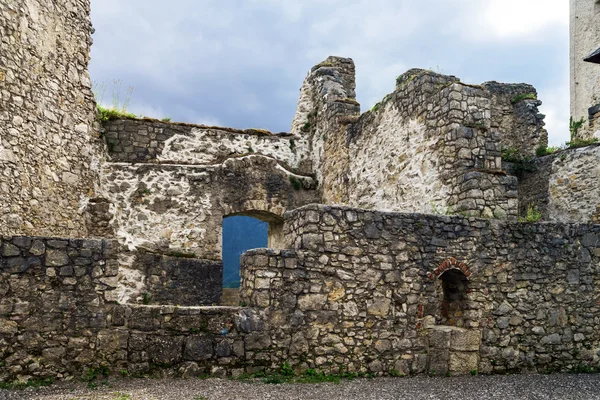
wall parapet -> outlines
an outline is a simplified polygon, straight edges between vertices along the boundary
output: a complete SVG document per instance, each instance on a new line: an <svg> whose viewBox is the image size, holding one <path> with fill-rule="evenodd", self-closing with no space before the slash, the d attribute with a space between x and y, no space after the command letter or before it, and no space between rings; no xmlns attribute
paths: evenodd
<svg viewBox="0 0 600 400"><path fill-rule="evenodd" d="M254 154L272 158L276 160L284 167L292 172L304 175L312 174L312 168L305 139L300 135L294 135L287 133L273 134L267 131L254 129L240 130L229 128L174 123L145 119L110 120L103 124L104 136L110 157L113 162L205 165L218 165L229 159Z"/></svg>

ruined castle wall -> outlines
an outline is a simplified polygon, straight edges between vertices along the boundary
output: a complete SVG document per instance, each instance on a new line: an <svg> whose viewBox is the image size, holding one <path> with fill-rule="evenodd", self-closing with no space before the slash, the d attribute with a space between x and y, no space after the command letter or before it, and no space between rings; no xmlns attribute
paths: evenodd
<svg viewBox="0 0 600 400"><path fill-rule="evenodd" d="M90 217L95 225L108 224L114 230L114 236L131 249L145 248L155 252L166 253L173 251L192 253L201 258L212 260L221 260L221 230L223 218L230 215L241 214L253 216L270 222L282 217L284 212L302 205L317 201L316 186L312 178L296 175L285 170L275 160L256 155L232 158L214 166L109 163L104 166L100 196L107 202L99 203L102 213L95 214Z"/></svg>
<svg viewBox="0 0 600 400"><path fill-rule="evenodd" d="M91 90L91 83L87 70L91 40L90 4L88 0L48 1L29 0L0 3L0 126L0 234L26 234L74 236L86 236L86 228L82 211L88 198L93 196L94 183L97 179L99 161L94 145L95 104Z"/></svg>
<svg viewBox="0 0 600 400"><path fill-rule="evenodd" d="M17 237L3 237L0 261L2 297L0 301L0 374L3 381L50 376L79 376L89 368L104 364L114 372L149 373L166 368L188 377L208 373L235 375L245 372L276 371L287 361L298 373L310 368L332 373L347 371L379 374L442 373L464 374L474 370L487 373L564 370L595 366L599 360L600 343L597 336L599 316L600 280L595 267L600 261L600 225L548 223L526 224L456 217L375 212L367 210L311 205L286 214L285 234L291 250L258 249L243 255L241 298L251 308L155 306L124 304L121 295L122 253L116 252L116 242L101 240L75 240ZM456 272L468 279L458 299L446 298L443 280L446 273Z"/></svg>
<svg viewBox="0 0 600 400"><path fill-rule="evenodd" d="M377 209L451 214L458 212L505 216L511 214L514 206L508 199L513 197L513 183L508 179L490 174L485 170L498 170L500 166L499 153L500 147L498 135L490 131L487 126L489 119L489 102L484 96L483 89L460 84L454 78L416 70L413 76L410 72L401 77L396 91L387 97L372 111L363 115L359 121L348 128L350 139L350 167L348 185L353 188L349 197L349 205ZM476 169L478 173L467 176L463 174Z"/></svg>
<svg viewBox="0 0 600 400"><path fill-rule="evenodd" d="M303 102L303 111L311 104L315 107L307 120L310 131L313 153L320 153L321 163L315 164L325 203L385 210L450 214L460 213L487 217L514 218L517 212L516 178L504 176L501 170L500 152L501 148L500 135L491 129L490 101L484 88L460 84L456 78L421 70L412 70L399 77L396 91L388 95L370 111L359 116L360 107L354 99L353 66L350 60L331 57L311 70L302 93L308 92L306 85L311 86L312 102Z"/></svg>
<svg viewBox="0 0 600 400"><path fill-rule="evenodd" d="M132 373L141 369L148 371L153 366L182 361L204 361L204 368L197 374L209 372L217 357L227 357L245 346L233 343L234 333L224 339L222 329L235 332L239 324L247 330L248 321L244 320L233 326L236 309L191 307L177 308L174 304L209 303L219 297L222 284L219 274L213 274L215 269L201 260L164 257L154 255L122 253L118 244L108 240L29 237L0 237L0 382L48 377L80 377L90 368L108 363L113 374L129 367ZM135 276L137 287L123 287L123 265L126 257L138 257L135 263L148 269ZM151 302L156 301L174 306L118 305L130 300L142 302L145 293ZM212 269L207 280L200 281L205 268ZM162 347L172 343L186 344L177 348ZM171 360L173 352L179 354Z"/></svg>
<svg viewBox="0 0 600 400"><path fill-rule="evenodd" d="M109 162L104 164L100 188L96 197L88 205L86 218L91 236L115 237L132 250L139 248L165 254L175 251L190 253L207 260L221 260L221 235L223 218L232 215L249 215L270 223L270 243L276 243L284 212L299 206L320 201L316 182L311 175L312 165L309 155L307 139L301 135L277 134L251 129L243 131L227 128L213 128L143 119L109 121L104 124L103 134L108 150Z"/></svg>
<svg viewBox="0 0 600 400"><path fill-rule="evenodd" d="M570 0L570 82L571 116L577 121L583 118L586 123L579 133L582 139L598 134L599 127L596 123L593 129L589 129L590 108L600 105L600 65L582 61L600 47L600 2L593 0Z"/></svg>
<svg viewBox="0 0 600 400"><path fill-rule="evenodd" d="M227 159L254 154L275 159L288 170L305 175L312 173L312 168L308 153L308 145L303 135L292 135L287 133L275 134L261 130L249 129L242 131L229 128L207 127L163 122L151 120L115 120L103 124L105 138L109 152L111 161L115 162L211 165L220 164Z"/></svg>
<svg viewBox="0 0 600 400"><path fill-rule="evenodd" d="M131 283L132 278L142 277L142 281L130 286L127 303L165 305L194 306L208 306L221 304L221 300L223 281L223 262L193 258L191 254L179 253L175 252L165 255L141 252L136 252L130 255L134 257L133 262L120 264L119 284L121 288Z"/></svg>
<svg viewBox="0 0 600 400"><path fill-rule="evenodd" d="M544 127L544 115L539 112L538 107L543 103L537 99L537 91L533 86L526 84L506 84L495 82L487 82L482 85L486 90L491 102L491 129L501 133L501 144L504 149L512 149L522 156L531 158L536 156L536 149L541 146L547 147L548 143L548 134Z"/></svg>
<svg viewBox="0 0 600 400"><path fill-rule="evenodd" d="M600 226L580 224L525 224L455 217L385 213L337 207L306 206L287 215L285 232L293 241L294 250L254 250L243 255L241 297L252 306L267 307L283 312L278 331L271 336L271 347L282 340L282 330L291 334L288 358L293 365L315 365L319 368L335 371L340 367L377 373L395 370L400 373L437 372L467 373L472 370L487 372L565 370L585 365L597 365L600 343L596 334L598 328L600 277L594 266L600 261ZM439 277L448 268L460 269L469 279L460 311L452 315L445 314L443 287Z"/></svg>
<svg viewBox="0 0 600 400"><path fill-rule="evenodd" d="M9 382L18 377L22 377L24 381L34 376L56 376L85 363L90 363L96 354L95 333L107 326L107 306L117 286L118 262L112 250L116 243L103 240L60 239L32 237L2 237L0 264L0 335L2 367L0 367L0 381Z"/></svg>
<svg viewBox="0 0 600 400"><path fill-rule="evenodd" d="M535 160L531 171L524 171L519 178L519 198L521 215L525 215L528 204L536 204L541 211L543 220L565 222L584 222L600 220L600 188L598 184L600 177L600 167L597 162L600 157L600 146L594 145L583 148L566 150L544 157Z"/></svg>

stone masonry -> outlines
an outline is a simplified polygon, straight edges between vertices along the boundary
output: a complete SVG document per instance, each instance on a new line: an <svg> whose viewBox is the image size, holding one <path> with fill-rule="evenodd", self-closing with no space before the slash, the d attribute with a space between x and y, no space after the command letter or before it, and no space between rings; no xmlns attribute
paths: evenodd
<svg viewBox="0 0 600 400"><path fill-rule="evenodd" d="M89 0L42 1L38 0L0 2L0 116L0 234L58 235L83 238L87 233L82 210L90 197L94 197L94 189L97 182L102 151L96 146L95 104L91 90L91 81L87 70L91 40L91 24L89 16Z"/></svg>
<svg viewBox="0 0 600 400"><path fill-rule="evenodd" d="M283 364L302 374L309 368L326 373L352 372L379 375L541 372L600 369L600 177L598 144L537 158L536 151L548 143L536 90L531 85L488 82L477 86L428 70L412 69L398 76L394 90L365 113L356 100L355 65L350 58L330 57L313 67L303 82L290 133L172 123L145 118L97 122L87 69L91 30L88 0L51 1L28 0L0 3L0 236L0 383L52 377L78 378L90 371L191 377L207 374L222 376L278 372ZM269 222L269 248L249 250L241 258L240 306L222 307L222 220L233 215L247 215ZM510 164L501 158L503 148L521 154L526 162ZM532 205L541 211L541 222L520 222ZM578 22L574 29L578 43L590 26ZM597 108L588 103L596 127ZM571 2L580 11L584 0Z"/></svg>

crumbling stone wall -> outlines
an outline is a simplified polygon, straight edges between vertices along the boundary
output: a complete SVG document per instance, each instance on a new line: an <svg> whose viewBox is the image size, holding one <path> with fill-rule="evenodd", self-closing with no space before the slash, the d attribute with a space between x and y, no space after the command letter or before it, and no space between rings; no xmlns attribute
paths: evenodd
<svg viewBox="0 0 600 400"><path fill-rule="evenodd" d="M523 171L519 177L519 199L521 215L525 215L528 204L535 204L541 212L543 220L549 221L572 222L585 222L590 221L600 216L598 212L600 205L600 188L598 184L600 177L600 167L598 163L600 156L600 146L592 145L584 148L564 150L554 154L536 159L530 167L531 171Z"/></svg>
<svg viewBox="0 0 600 400"><path fill-rule="evenodd" d="M255 129L240 130L220 127L208 127L177 123L170 123L153 120L117 120L103 123L104 134L111 161L115 162L208 165L219 164L230 158L252 155L260 155L277 160L280 164L290 171L303 175L311 174L312 168L308 153L308 146L304 136L285 133L273 134L267 131Z"/></svg>
<svg viewBox="0 0 600 400"><path fill-rule="evenodd" d="M134 260L130 265L120 264L120 275L119 286L125 285L130 281L130 277L122 276L126 273L134 274L143 278L132 287L137 289L129 294L128 303L191 306L208 306L221 304L223 280L223 263L219 261L206 260L194 258L190 255L175 252L168 255L162 255L150 253L138 252L133 254Z"/></svg>
<svg viewBox="0 0 600 400"><path fill-rule="evenodd" d="M81 210L94 192L94 184L97 179L100 153L95 147L95 104L91 90L91 82L87 71L92 28L89 16L89 0L48 1L29 0L0 3L0 129L0 230L0 234L26 234L74 236L86 236L86 226Z"/></svg>
<svg viewBox="0 0 600 400"><path fill-rule="evenodd" d="M179 352L178 360L201 360L206 363L200 373L209 372L215 357L230 357L233 347L239 350L239 345L233 346L232 335L221 339L223 329L234 329L232 322L235 309L193 307L178 309L175 305L197 301L196 305L219 300L222 284L220 275L215 269L221 270L221 264L206 266L202 260L182 259L146 254L124 254L116 241L88 239L73 239L30 237L0 237L0 381L9 382L17 379L22 381L49 376L58 377L81 376L89 369L107 363L115 374L123 366L134 372L143 367L148 371L151 363L164 366L173 352ZM135 257L141 273L136 277L142 291L148 295L149 300L173 305L156 307L140 305L119 306L119 302L124 300L137 301L134 295L124 298L128 291L137 295L132 287L123 287L123 257ZM173 343L171 338L181 345L189 337L185 347L167 348L162 346ZM239 322L242 328L248 330L246 320ZM199 280L205 275L209 275L205 281Z"/></svg>
<svg viewBox="0 0 600 400"><path fill-rule="evenodd" d="M181 251L194 254L199 257L211 260L221 260L221 229L223 217L236 214L251 215L261 219L282 215L287 210L315 201L315 184L311 178L292 174L282 169L275 160L255 155L238 158L232 158L215 166L132 164L106 164L102 179L101 194L110 203L104 219L109 219L117 238L132 249L143 248L162 253Z"/></svg>
<svg viewBox="0 0 600 400"><path fill-rule="evenodd" d="M107 326L108 306L117 287L118 263L114 252L115 242L99 240L61 239L31 237L2 237L0 249L0 356L2 363L0 369L0 381L9 382L18 377L25 381L31 377L66 376L64 372L77 370L79 366L92 363L98 349L95 345L95 333Z"/></svg>
<svg viewBox="0 0 600 400"><path fill-rule="evenodd" d="M274 247L279 240L283 213L296 207L320 200L312 174L307 141L302 135L281 134L275 135L265 131L253 130L242 131L226 128L216 128L168 123L152 120L118 120L105 123L103 134L107 144L109 160L104 166L98 197L89 203L86 216L92 235L115 237L131 249L143 248L162 253L181 251L209 260L221 260L221 228L223 218L230 215L248 215L270 222L269 238Z"/></svg>
<svg viewBox="0 0 600 400"><path fill-rule="evenodd" d="M174 369L186 377L209 372L220 374L278 370L285 361L298 371L312 368L333 373L341 370L380 374L397 373L467 373L473 370L488 373L565 370L599 365L600 343L597 336L600 292L600 279L595 267L600 261L600 225L551 223L527 224L457 217L391 213L340 207L310 205L286 214L285 232L290 250L256 249L243 255L241 296L250 308L151 306L117 303L122 290L119 286L123 253L117 253L111 241L7 237L2 239L0 266L3 293L0 303L0 374L3 380L50 376L76 376L101 363L113 370L143 373L162 368ZM446 294L444 281L450 273L464 276L463 300L455 304Z"/></svg>
<svg viewBox="0 0 600 400"><path fill-rule="evenodd" d="M293 126L298 127L302 117L309 128L313 154L320 159L314 163L325 203L347 205L388 210L469 214L488 217L515 218L517 206L516 179L503 175L500 159L501 135L491 129L491 117L489 93L482 87L461 84L457 78L422 70L412 70L398 77L396 91L388 95L369 112L359 115L360 108L354 94L354 65L350 59L332 57L314 67L303 85L300 102Z"/></svg>
<svg viewBox="0 0 600 400"><path fill-rule="evenodd" d="M536 156L536 150L541 146L546 147L548 143L548 134L544 127L544 115L539 112L538 108L542 103L537 97L537 91L533 86L526 84L504 84L496 82L486 82L482 86L486 89L491 100L491 129L502 133L501 138L502 147L506 149L512 149L522 156L532 158Z"/></svg>
<svg viewBox="0 0 600 400"><path fill-rule="evenodd" d="M290 338L288 358L293 365L312 366L335 372L342 365L350 371L417 373L422 372L451 373L527 371L564 370L584 365L595 366L599 360L600 343L596 334L600 280L595 267L600 259L600 226L580 224L527 224L454 217L385 213L339 207L307 206L286 215L285 233L292 241L294 250L254 250L243 255L241 297L252 306L267 307L280 312L279 329L271 335L271 347ZM468 280L462 315L448 326L441 326L444 316L440 279L451 270L460 271Z"/></svg>

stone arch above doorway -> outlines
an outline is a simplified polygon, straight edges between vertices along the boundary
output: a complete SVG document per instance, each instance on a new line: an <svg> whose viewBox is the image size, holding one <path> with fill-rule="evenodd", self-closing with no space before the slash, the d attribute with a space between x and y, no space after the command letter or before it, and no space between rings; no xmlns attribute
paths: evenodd
<svg viewBox="0 0 600 400"><path fill-rule="evenodd" d="M428 274L429 279L434 279L438 278L445 272L449 270L458 270L463 273L467 280L471 277L472 273L465 263L457 261L454 257L450 257L445 259L434 271Z"/></svg>

